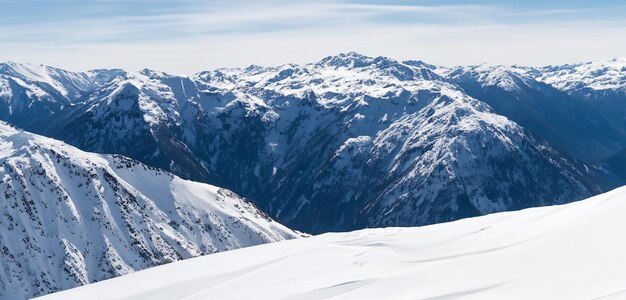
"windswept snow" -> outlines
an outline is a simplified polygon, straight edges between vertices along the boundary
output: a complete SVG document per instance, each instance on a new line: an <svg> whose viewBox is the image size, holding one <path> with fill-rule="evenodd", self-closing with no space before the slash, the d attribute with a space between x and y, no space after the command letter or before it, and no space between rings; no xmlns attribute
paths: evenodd
<svg viewBox="0 0 626 300"><path fill-rule="evenodd" d="M370 229L346 233L329 234L226 252L175 263L43 297L42 300L66 299L169 299L459 299L623 299L626 295L626 260L622 259L626 251L624 215L626 211L626 186L604 194L571 204L503 213L417 228L392 228Z"/></svg>

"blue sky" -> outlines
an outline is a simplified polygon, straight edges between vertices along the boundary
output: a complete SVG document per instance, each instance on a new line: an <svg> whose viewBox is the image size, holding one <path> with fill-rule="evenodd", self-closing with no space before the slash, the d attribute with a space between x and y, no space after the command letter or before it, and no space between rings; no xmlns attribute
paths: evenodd
<svg viewBox="0 0 626 300"><path fill-rule="evenodd" d="M484 63L542 65L611 58L626 55L626 4L623 0L587 1L576 0L562 1L442 0L400 1L352 0L319 1L251 0L230 1L166 0L148 1L96 0L70 1L2 0L0 14L0 60L48 64L73 70L82 70L99 67L120 67L130 69L151 68L176 73L190 73L217 67L244 66L251 64L271 65L292 62L309 62L341 52L355 51L368 55L382 55L400 59L420 59L434 64L449 65Z"/></svg>

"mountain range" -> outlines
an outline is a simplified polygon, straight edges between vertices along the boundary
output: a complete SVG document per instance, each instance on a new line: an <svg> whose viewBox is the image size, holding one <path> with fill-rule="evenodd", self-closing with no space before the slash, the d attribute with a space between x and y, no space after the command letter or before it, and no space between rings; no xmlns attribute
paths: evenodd
<svg viewBox="0 0 626 300"><path fill-rule="evenodd" d="M97 70L75 73L44 66L10 63L0 65L0 100L6 107L0 118L30 131L60 140L87 151L120 154L186 178L227 188L245 197L285 225L310 233L353 230L367 227L424 225L512 209L572 202L626 183L618 154L626 147L626 134L619 110L624 108L626 76L624 59L545 67L498 66L440 67L417 61L398 61L384 57L369 57L354 53L344 53L307 64L210 70L184 77L146 69L136 72L117 70Z"/></svg>
<svg viewBox="0 0 626 300"><path fill-rule="evenodd" d="M314 234L377 227L427 225L504 211L567 203L605 192L626 182L626 59L541 67L479 65L452 67L435 66L418 60L399 61L384 57L369 57L352 52L327 57L315 63L208 70L187 77L146 69L134 73L116 68L72 72L52 67L0 62L0 188L4 201L0 203L1 223L0 299L28 298L96 282L188 258L304 236L298 230ZM459 226L475 227L498 217L489 217L476 221L461 221ZM512 226L501 234L518 232ZM388 238L382 230L370 232ZM448 233L456 237L458 228ZM359 289L350 283L343 287Z"/></svg>

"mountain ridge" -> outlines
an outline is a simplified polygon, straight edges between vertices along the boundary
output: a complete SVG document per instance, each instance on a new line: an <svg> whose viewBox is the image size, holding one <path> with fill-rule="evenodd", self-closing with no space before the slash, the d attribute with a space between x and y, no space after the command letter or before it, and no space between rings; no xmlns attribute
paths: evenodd
<svg viewBox="0 0 626 300"><path fill-rule="evenodd" d="M252 204L230 191L209 185L185 180L159 169L151 168L123 156L86 153L58 141L22 131L0 122L0 193L5 197L0 207L1 221L0 244L4 259L0 263L0 299L27 298L110 278L154 266L200 255L268 242L298 237L300 235L274 221Z"/></svg>

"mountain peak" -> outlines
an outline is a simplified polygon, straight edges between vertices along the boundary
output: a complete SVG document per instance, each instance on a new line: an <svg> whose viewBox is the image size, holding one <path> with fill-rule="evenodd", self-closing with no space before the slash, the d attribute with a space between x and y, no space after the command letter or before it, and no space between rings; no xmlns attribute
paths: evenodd
<svg viewBox="0 0 626 300"><path fill-rule="evenodd" d="M429 64L421 60L406 60L402 62L407 65L417 67L424 68L428 69L433 70L437 68L435 65Z"/></svg>
<svg viewBox="0 0 626 300"><path fill-rule="evenodd" d="M37 65L26 63L19 63L8 61L0 64L0 73L2 73L11 76L23 77L32 81L49 82L50 80L47 70L48 67L43 65Z"/></svg>
<svg viewBox="0 0 626 300"><path fill-rule="evenodd" d="M585 97L585 90L597 91L601 90L608 91L614 91L623 95L626 91L626 58L622 57L614 57L616 58L605 60L600 60L582 63L548 66L539 69L536 77L541 81L554 86L571 94L581 92L579 95Z"/></svg>
<svg viewBox="0 0 626 300"><path fill-rule="evenodd" d="M354 52L348 52L346 53L341 53L337 55L333 56L328 56L321 60L318 64L331 66L338 67L364 67L370 65L374 58L367 56Z"/></svg>
<svg viewBox="0 0 626 300"><path fill-rule="evenodd" d="M520 91L520 85L526 85L533 81L534 79L528 76L525 68L517 66L491 65L485 64L479 65L464 67L456 67L448 72L447 76L455 81L465 81L469 80L478 82L482 86L496 86L508 91Z"/></svg>
<svg viewBox="0 0 626 300"><path fill-rule="evenodd" d="M616 57L606 62L605 64L609 67L620 70L621 71L626 71L626 57Z"/></svg>
<svg viewBox="0 0 626 300"><path fill-rule="evenodd" d="M124 102L132 103L137 100L138 96L141 92L140 88L134 83L130 80L127 80L120 83L112 89L109 95L108 94L108 99L107 103L112 103L110 102L117 99L122 100L130 100L130 102L126 101Z"/></svg>
<svg viewBox="0 0 626 300"><path fill-rule="evenodd" d="M164 72L151 69L147 68L144 68L138 72L139 74L144 75L150 77L167 77L172 76L169 74Z"/></svg>
<svg viewBox="0 0 626 300"><path fill-rule="evenodd" d="M328 66L336 68L346 68L353 69L370 68L377 69L387 75L393 76L402 81L408 80L423 79L431 80L434 79L439 79L439 76L432 71L437 67L426 64L420 61L415 61L401 62L384 56L370 57L354 52L347 53L341 53L335 56L326 57L317 64L319 66Z"/></svg>

